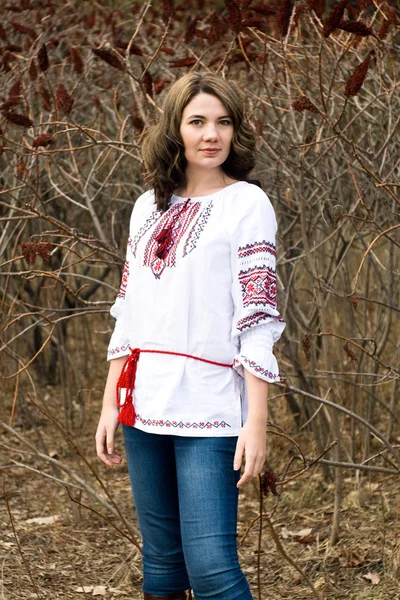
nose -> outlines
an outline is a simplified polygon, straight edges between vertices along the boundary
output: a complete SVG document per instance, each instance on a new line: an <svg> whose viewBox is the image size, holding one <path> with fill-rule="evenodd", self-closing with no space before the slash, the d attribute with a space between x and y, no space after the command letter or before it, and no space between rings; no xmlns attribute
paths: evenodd
<svg viewBox="0 0 400 600"><path fill-rule="evenodd" d="M217 131L215 124L209 123L205 130L204 131L203 137L205 141L213 141L217 140L218 136Z"/></svg>

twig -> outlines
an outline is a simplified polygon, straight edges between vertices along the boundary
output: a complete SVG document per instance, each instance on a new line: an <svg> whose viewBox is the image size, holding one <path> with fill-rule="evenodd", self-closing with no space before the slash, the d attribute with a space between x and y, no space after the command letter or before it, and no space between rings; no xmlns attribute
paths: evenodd
<svg viewBox="0 0 400 600"><path fill-rule="evenodd" d="M322 598L314 586L311 580L308 576L297 564L289 555L283 546L276 533L271 520L266 515L266 520L268 525L274 542L278 550L287 561L296 569L312 590L313 594L317 600L323 600Z"/></svg>
<svg viewBox="0 0 400 600"><path fill-rule="evenodd" d="M32 576L30 568L28 563L25 559L19 540L16 530L11 510L7 496L5 485L5 481L3 477L3 494L6 504L13 532L14 538L16 542L20 556L27 572L33 587L38 598L41 599L42 597Z"/></svg>

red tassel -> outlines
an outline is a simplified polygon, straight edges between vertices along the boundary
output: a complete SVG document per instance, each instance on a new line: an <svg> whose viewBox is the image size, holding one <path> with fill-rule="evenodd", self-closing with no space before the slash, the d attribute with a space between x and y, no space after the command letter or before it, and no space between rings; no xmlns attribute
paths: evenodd
<svg viewBox="0 0 400 600"><path fill-rule="evenodd" d="M171 225L161 230L161 231L155 239L160 244L156 252L156 256L161 259L164 259L167 253L171 237L172 231L172 227Z"/></svg>
<svg viewBox="0 0 400 600"><path fill-rule="evenodd" d="M116 403L120 410L118 417L118 421L123 424L129 426L133 426L136 421L136 415L133 404L133 391L135 383L137 364L140 354L140 348L131 349L131 353L126 360L122 368L120 376L117 382L116 391ZM122 405L120 395L122 389L126 389L125 399Z"/></svg>
<svg viewBox="0 0 400 600"><path fill-rule="evenodd" d="M160 244L156 252L156 256L161 259L165 259L169 249L171 239L174 226L180 215L184 213L188 209L188 204L191 199L192 198L188 198L184 203L179 211L175 215L168 225L162 229L155 239Z"/></svg>
<svg viewBox="0 0 400 600"><path fill-rule="evenodd" d="M129 403L125 402L122 406L118 416L118 421L122 424L128 426L134 426L136 421L136 415L132 401Z"/></svg>

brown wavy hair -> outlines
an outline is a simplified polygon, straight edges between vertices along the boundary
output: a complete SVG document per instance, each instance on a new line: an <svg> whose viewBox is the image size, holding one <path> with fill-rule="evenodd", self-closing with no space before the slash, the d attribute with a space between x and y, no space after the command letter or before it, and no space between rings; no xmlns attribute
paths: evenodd
<svg viewBox="0 0 400 600"><path fill-rule="evenodd" d="M232 118L234 130L230 153L221 168L225 174L234 179L249 181L247 177L255 164L255 135L246 121L244 101L232 84L228 82L220 76L206 72L192 72L181 77L169 88L162 105L162 113L158 122L150 127L143 142L142 151L144 180L147 187L154 190L157 207L163 211L167 210L172 195L177 188L186 186L187 182L185 173L187 161L184 155L184 146L180 133L182 114L187 104L197 95L201 93L211 94L220 100ZM251 182L260 185L258 181Z"/></svg>

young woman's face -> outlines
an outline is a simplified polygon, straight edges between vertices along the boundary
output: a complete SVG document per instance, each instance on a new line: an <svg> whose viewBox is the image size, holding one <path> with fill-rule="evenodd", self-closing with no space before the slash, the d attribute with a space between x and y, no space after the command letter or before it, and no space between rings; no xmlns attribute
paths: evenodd
<svg viewBox="0 0 400 600"><path fill-rule="evenodd" d="M203 169L209 169L218 168L227 158L229 154L234 130L232 118L230 117L226 108L218 98L210 94L200 93L189 102L183 111L180 129L180 133L185 147L185 156L188 166Z"/></svg>

